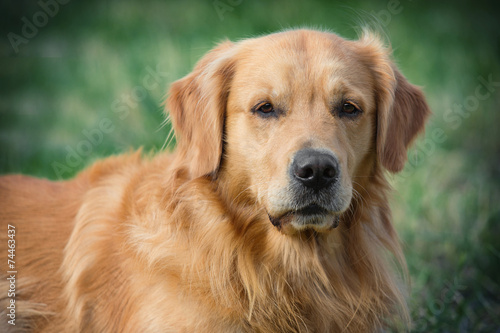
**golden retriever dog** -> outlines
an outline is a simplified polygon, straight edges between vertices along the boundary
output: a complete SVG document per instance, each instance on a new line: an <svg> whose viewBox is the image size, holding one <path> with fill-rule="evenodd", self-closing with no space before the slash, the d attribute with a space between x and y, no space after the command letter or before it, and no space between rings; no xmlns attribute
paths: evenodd
<svg viewBox="0 0 500 333"><path fill-rule="evenodd" d="M422 129L430 112L420 89L409 83L392 62L389 50L374 33L365 33L356 41L345 40L332 33L309 30L291 30L236 42L223 42L202 58L190 74L172 84L166 105L178 140L175 152L148 156L138 152L99 161L69 181L54 182L16 175L0 179L1 261L1 332L23 330L38 332L373 332L409 324L405 295L405 262L389 212L387 172L399 172L404 166L409 146ZM9 253L15 255L13 266L7 267ZM15 251L7 252L9 243Z"/></svg>

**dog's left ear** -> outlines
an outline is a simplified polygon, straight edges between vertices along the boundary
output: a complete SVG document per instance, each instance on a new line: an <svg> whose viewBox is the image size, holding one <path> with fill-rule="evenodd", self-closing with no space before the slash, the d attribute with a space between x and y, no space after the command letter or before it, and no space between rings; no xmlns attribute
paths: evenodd
<svg viewBox="0 0 500 333"><path fill-rule="evenodd" d="M390 59L390 51L383 44L380 38L371 33L365 33L357 43L360 49L363 60L373 72L377 103L377 153L379 161L386 169L394 173L401 171L407 159L407 150L418 134L423 131L426 120L431 113L423 94L419 88L409 83Z"/></svg>
<svg viewBox="0 0 500 333"><path fill-rule="evenodd" d="M167 106L176 136L177 144L177 153L189 169L191 178L197 178L217 171L221 159L222 149L224 118L230 83L233 75L234 65L235 44L228 41L221 44L206 55L199 61L191 73L171 85L167 102Z"/></svg>

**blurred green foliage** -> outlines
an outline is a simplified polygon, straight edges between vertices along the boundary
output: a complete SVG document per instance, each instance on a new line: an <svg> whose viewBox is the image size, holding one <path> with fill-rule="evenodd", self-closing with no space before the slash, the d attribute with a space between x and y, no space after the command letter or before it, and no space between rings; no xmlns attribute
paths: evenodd
<svg viewBox="0 0 500 333"><path fill-rule="evenodd" d="M97 158L142 147L155 151L162 149L170 130L161 106L170 83L188 73L199 58L219 41L227 38L235 40L293 27L313 27L330 29L347 38L356 38L360 26L376 23L391 41L396 62L410 81L423 87L434 113L425 134L409 154L410 162L402 174L391 177L395 190L393 205L396 226L403 241L412 279L412 293L410 300L415 332L498 332L500 328L500 127L500 6L490 0L437 2L402 0L365 1L253 1L249 0L185 1L59 1L68 3L47 7L53 0L29 1L2 1L0 8L0 173L20 172L53 179L70 177ZM14 33L25 40L11 42ZM29 30L26 21L40 26Z"/></svg>

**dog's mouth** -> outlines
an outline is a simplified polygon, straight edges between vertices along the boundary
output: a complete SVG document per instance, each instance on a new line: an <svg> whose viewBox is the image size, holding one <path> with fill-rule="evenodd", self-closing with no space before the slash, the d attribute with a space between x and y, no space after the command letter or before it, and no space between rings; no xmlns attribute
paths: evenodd
<svg viewBox="0 0 500 333"><path fill-rule="evenodd" d="M298 215L311 216L328 214L328 211L324 208L316 204L312 204L295 211L294 213Z"/></svg>
<svg viewBox="0 0 500 333"><path fill-rule="evenodd" d="M294 228L300 230L308 229L323 230L327 229L327 230L336 228L339 224L340 220L340 213L336 212L332 212L317 204L310 204L299 209L290 211L274 216L268 213L269 219L274 226L280 230L289 225L293 225Z"/></svg>

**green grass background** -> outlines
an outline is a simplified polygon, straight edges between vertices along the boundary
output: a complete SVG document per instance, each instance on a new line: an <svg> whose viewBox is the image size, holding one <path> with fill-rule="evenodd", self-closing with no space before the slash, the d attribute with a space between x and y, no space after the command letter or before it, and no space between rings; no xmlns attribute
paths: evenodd
<svg viewBox="0 0 500 333"><path fill-rule="evenodd" d="M3 1L0 7L0 173L25 173L53 179L70 177L97 158L139 147L157 151L164 145L170 126L161 126L165 118L161 104L170 83L188 73L201 56L223 38L238 39L267 33L290 27L316 27L330 29L347 38L356 38L359 25L376 21L391 41L396 62L410 81L423 87L433 112L426 134L409 154L411 162L402 174L392 177L394 188L393 207L396 226L402 238L412 280L411 308L415 332L500 332L500 88L497 83L483 100L475 99L477 88L482 95L487 92L478 77L500 83L500 10L494 1L451 1L433 2L416 0L352 1L277 1L221 0L217 2L219 11L213 1L132 1L128 0L72 1L60 6L59 11L15 52L7 37L10 32L22 35L23 16L33 23L33 16L42 10L40 2L23 1ZM106 118L112 129L102 133L102 142L84 147L85 133L98 128L101 120ZM67 151L87 148L81 160L74 160L72 166L57 173L53 163L66 165ZM144 80L152 70L157 72L156 85L145 88ZM465 102L471 110L462 116L452 110ZM434 130L441 130L446 138L438 142L431 137ZM456 117L451 122L445 115Z"/></svg>

